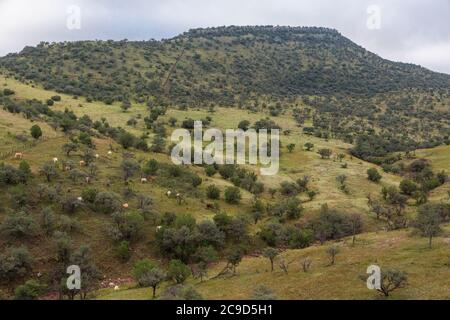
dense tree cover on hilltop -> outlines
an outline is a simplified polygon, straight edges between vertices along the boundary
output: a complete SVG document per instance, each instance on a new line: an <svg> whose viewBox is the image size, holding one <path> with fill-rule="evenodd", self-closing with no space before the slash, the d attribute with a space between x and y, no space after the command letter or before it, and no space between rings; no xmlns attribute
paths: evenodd
<svg viewBox="0 0 450 320"><path fill-rule="evenodd" d="M170 105L182 108L192 107L235 106L255 111L264 111L275 117L290 110L300 126L311 120L314 128L304 128L305 132L324 138L338 138L350 143L362 141L359 136L376 135L368 144L356 146L353 154L368 160L378 162L380 158L393 151L403 151L449 143L450 129L449 91L450 76L432 72L418 66L385 60L355 44L335 30L324 28L257 26L239 27L232 26L191 30L174 38L160 41L87 41L40 44L36 47L26 47L19 53L0 58L0 66L10 75L24 81L31 81L41 84L46 88L107 103L120 102L124 111L130 108L130 102L146 103L153 111L144 119L149 127L158 115L157 111ZM24 111L28 116L36 109L41 113L50 112L47 107L32 103ZM15 106L8 102L3 103L10 112L18 112ZM51 107L57 100L58 95L46 102ZM1 92L6 97L15 93ZM129 124L133 125L136 119L130 119Z"/></svg>
<svg viewBox="0 0 450 320"><path fill-rule="evenodd" d="M252 95L271 95L281 97L324 94L372 94L412 88L429 89L448 89L450 82L449 76L432 72L417 66L387 61L355 44L334 30L323 28L265 27L227 27L204 29L195 29L169 40L132 42L128 41L94 41L51 43L42 43L36 47L27 47L18 54L11 54L1 59L0 64L21 79L31 80L41 83L47 88L75 95L82 95L106 102L135 100L148 101L151 96L161 101L169 98L171 103L184 104L203 104L210 102L226 105L234 105Z"/></svg>

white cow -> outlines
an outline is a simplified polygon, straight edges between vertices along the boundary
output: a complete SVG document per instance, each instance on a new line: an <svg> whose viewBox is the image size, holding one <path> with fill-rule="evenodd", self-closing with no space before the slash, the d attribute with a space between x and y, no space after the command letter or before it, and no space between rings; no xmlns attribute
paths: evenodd
<svg viewBox="0 0 450 320"><path fill-rule="evenodd" d="M162 228L162 226L157 226L156 228L156 232L159 232Z"/></svg>
<svg viewBox="0 0 450 320"><path fill-rule="evenodd" d="M111 155L112 153L111 149L109 152L108 150L108 155Z"/></svg>
<svg viewBox="0 0 450 320"><path fill-rule="evenodd" d="M141 183L147 183L148 181L148 179L146 178L141 178Z"/></svg>
<svg viewBox="0 0 450 320"><path fill-rule="evenodd" d="M18 153L20 152L16 153L15 154L14 158L17 159L22 159L23 157L23 153Z"/></svg>
<svg viewBox="0 0 450 320"><path fill-rule="evenodd" d="M114 291L118 291L120 289L119 286L116 285L114 288Z"/></svg>
<svg viewBox="0 0 450 320"><path fill-rule="evenodd" d="M83 198L82 197L78 197L77 200L81 202L83 201Z"/></svg>
<svg viewBox="0 0 450 320"><path fill-rule="evenodd" d="M173 194L172 193L169 189L169 192L168 190L166 194L167 196L168 197L169 197Z"/></svg>
<svg viewBox="0 0 450 320"><path fill-rule="evenodd" d="M54 163L56 164L58 162L58 158L54 157L53 160Z"/></svg>
<svg viewBox="0 0 450 320"><path fill-rule="evenodd" d="M95 157L96 158L98 159L100 157L99 154L96 154Z"/></svg>

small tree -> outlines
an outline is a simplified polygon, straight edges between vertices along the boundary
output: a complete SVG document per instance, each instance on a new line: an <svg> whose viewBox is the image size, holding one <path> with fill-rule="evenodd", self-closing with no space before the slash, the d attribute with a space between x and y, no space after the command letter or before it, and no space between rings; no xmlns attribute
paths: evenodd
<svg viewBox="0 0 450 320"><path fill-rule="evenodd" d="M422 206L419 208L417 217L414 223L415 228L417 228L424 237L428 237L429 241L429 248L432 249L432 239L436 236L442 231L440 225L442 223L442 219L441 214L437 207L431 204L427 204Z"/></svg>
<svg viewBox="0 0 450 320"><path fill-rule="evenodd" d="M330 258L330 265L334 265L335 263L335 259L337 255L339 252L339 248L333 245L333 246L328 247L326 251Z"/></svg>
<svg viewBox="0 0 450 320"><path fill-rule="evenodd" d="M318 153L321 157L323 159L330 159L331 155L332 155L332 151L331 149L323 148L318 151Z"/></svg>
<svg viewBox="0 0 450 320"><path fill-rule="evenodd" d="M206 194L209 199L214 200L218 200L220 197L220 189L214 185L211 185L206 188Z"/></svg>
<svg viewBox="0 0 450 320"><path fill-rule="evenodd" d="M381 278L380 289L376 289L386 297L387 297L394 291L407 285L407 277L406 273L398 270L391 269L389 270L381 271Z"/></svg>
<svg viewBox="0 0 450 320"><path fill-rule="evenodd" d="M314 144L313 144L309 142L306 142L304 146L307 151L312 151L313 147L314 149Z"/></svg>
<svg viewBox="0 0 450 320"><path fill-rule="evenodd" d="M294 150L296 146L297 145L290 143L292 144L288 144L287 147L289 153L292 153Z"/></svg>
<svg viewBox="0 0 450 320"><path fill-rule="evenodd" d="M136 161L129 159L127 159L122 162L121 167L124 181L126 182L130 178L138 171L140 170L140 166Z"/></svg>
<svg viewBox="0 0 450 320"><path fill-rule="evenodd" d="M45 286L38 283L37 281L33 280L29 280L23 285L21 285L16 288L15 293L15 299L18 300L34 300L38 298L41 293L42 293Z"/></svg>
<svg viewBox="0 0 450 320"><path fill-rule="evenodd" d="M376 168L371 168L367 170L368 179L373 182L378 183L382 178L381 174L380 174Z"/></svg>
<svg viewBox="0 0 450 320"><path fill-rule="evenodd" d="M69 142L69 143L64 144L62 148L63 148L63 150L69 158L71 152L76 152L78 149L78 144L73 142Z"/></svg>
<svg viewBox="0 0 450 320"><path fill-rule="evenodd" d="M40 172L44 175L49 183L51 182L52 178L56 177L58 175L55 164L53 163L45 163L41 168Z"/></svg>
<svg viewBox="0 0 450 320"><path fill-rule="evenodd" d="M238 204L242 198L240 190L238 187L227 187L225 191L225 199L227 203L234 204Z"/></svg>
<svg viewBox="0 0 450 320"><path fill-rule="evenodd" d="M351 230L352 236L352 245L355 245L356 241L356 236L361 230L363 226L363 221L361 215L357 214L353 214L349 216L349 225Z"/></svg>
<svg viewBox="0 0 450 320"><path fill-rule="evenodd" d="M278 252L276 249L272 248L268 248L264 250L263 255L265 257L269 259L271 264L271 272L275 271L274 270L274 261L277 256L278 256Z"/></svg>
<svg viewBox="0 0 450 320"><path fill-rule="evenodd" d="M242 260L243 256L241 250L237 248L235 249L233 249L227 258L227 263L229 267L233 270L233 275L235 275L237 266L239 265Z"/></svg>
<svg viewBox="0 0 450 320"><path fill-rule="evenodd" d="M191 274L191 271L188 266L184 264L181 260L171 260L169 264L168 271L168 277L174 281L178 284L183 284Z"/></svg>
<svg viewBox="0 0 450 320"><path fill-rule="evenodd" d="M33 125L30 130L31 136L36 140L37 140L41 137L43 133L42 134L42 129L37 125Z"/></svg>

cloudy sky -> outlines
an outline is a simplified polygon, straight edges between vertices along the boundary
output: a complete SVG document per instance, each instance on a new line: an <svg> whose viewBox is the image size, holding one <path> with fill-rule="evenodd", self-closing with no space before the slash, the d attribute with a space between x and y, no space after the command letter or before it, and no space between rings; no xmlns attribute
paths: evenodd
<svg viewBox="0 0 450 320"><path fill-rule="evenodd" d="M450 0L256 0L85 0L0 0L0 56L19 51L26 45L35 45L41 41L53 41L99 39L124 39L137 40L169 38L190 28L227 25L280 25L303 26L322 26L335 28L357 43L387 59L419 64L436 71L450 73Z"/></svg>

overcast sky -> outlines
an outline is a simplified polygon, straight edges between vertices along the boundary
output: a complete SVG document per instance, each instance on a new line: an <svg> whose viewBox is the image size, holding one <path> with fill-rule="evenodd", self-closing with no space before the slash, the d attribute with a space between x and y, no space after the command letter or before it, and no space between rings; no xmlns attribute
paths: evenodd
<svg viewBox="0 0 450 320"><path fill-rule="evenodd" d="M53 41L99 39L122 39L137 40L169 38L191 28L227 25L267 25L322 26L336 28L347 37L371 51L388 59L419 64L436 71L450 73L450 0L275 0L97 0L0 0L0 56L13 52L17 52L27 45L35 45L41 41ZM77 10L74 5L80 9L81 13L78 20ZM80 20L80 28L76 27Z"/></svg>

